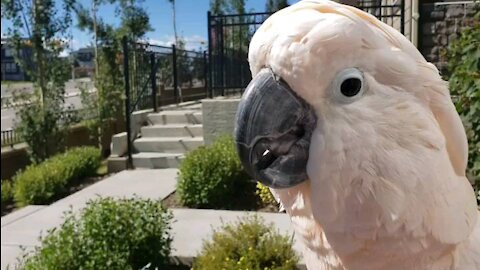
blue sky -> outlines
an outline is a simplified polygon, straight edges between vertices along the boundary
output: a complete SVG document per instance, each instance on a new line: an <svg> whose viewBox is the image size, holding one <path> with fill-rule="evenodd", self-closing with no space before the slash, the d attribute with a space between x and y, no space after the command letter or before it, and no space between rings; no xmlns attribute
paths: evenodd
<svg viewBox="0 0 480 270"><path fill-rule="evenodd" d="M188 48L197 48L201 47L206 48L207 34L207 14L210 0L176 0L177 22L177 30L182 37L186 40ZM173 40L172 11L171 6L167 0L145 0L142 5L145 7L150 16L150 21L154 30L145 36L153 42L163 45L169 45ZM86 46L91 42L92 38L88 33L79 31L76 27L72 27L72 33L73 39L71 43L73 49ZM113 6L102 6L99 11L99 15L104 21L115 24L119 22L115 15ZM263 12L265 7L266 0L246 0L246 10L249 11ZM11 24L2 18L1 23L1 30L2 36L6 33L8 28ZM89 6L91 0L80 0L84 5ZM298 2L294 0L290 0L289 3Z"/></svg>

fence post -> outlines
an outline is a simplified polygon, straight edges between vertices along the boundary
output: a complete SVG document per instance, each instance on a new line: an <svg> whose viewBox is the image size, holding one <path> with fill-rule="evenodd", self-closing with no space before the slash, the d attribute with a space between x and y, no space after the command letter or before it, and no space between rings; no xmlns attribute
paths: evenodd
<svg viewBox="0 0 480 270"><path fill-rule="evenodd" d="M224 62L225 59L224 36L223 26L225 17L220 18L222 19L216 21L216 28L217 26L216 32L218 33L219 32L220 33L218 38L220 43L217 49L219 49L219 54L218 69L216 70L220 70L219 79L221 86L221 95L224 96L225 94L225 88L226 84L224 79L225 75ZM220 23L221 24L217 25L219 21Z"/></svg>
<svg viewBox="0 0 480 270"><path fill-rule="evenodd" d="M151 68L151 79L152 95L152 99L153 111L156 112L158 111L157 90L156 77L157 72L155 60L155 54L152 52L150 56Z"/></svg>
<svg viewBox="0 0 480 270"><path fill-rule="evenodd" d="M207 59L207 53L205 50L203 53L203 58L204 74L205 86L204 84L206 97L208 97L208 89L209 83L207 79L208 74Z"/></svg>
<svg viewBox="0 0 480 270"><path fill-rule="evenodd" d="M208 26L208 58L209 56L208 63L208 88L207 88L209 92L210 98L213 98L213 78L212 59L212 51L211 22L211 12L209 11L207 12Z"/></svg>
<svg viewBox="0 0 480 270"><path fill-rule="evenodd" d="M176 51L176 47L174 43L172 46L172 61L173 75L174 99L175 103L178 103L178 89L177 72L177 66L176 62L177 58Z"/></svg>
<svg viewBox="0 0 480 270"><path fill-rule="evenodd" d="M405 1L403 0L401 0L401 24L400 29L402 34L405 35L405 30L404 32L405 24ZM410 34L411 36L411 33Z"/></svg>
<svg viewBox="0 0 480 270"><path fill-rule="evenodd" d="M126 96L125 103L125 109L127 140L127 152L128 156L127 163L127 169L133 168L132 157L132 149L131 132L130 113L131 115L130 102L130 92L129 69L129 57L128 40L126 36L124 36L122 41L123 47L123 56L124 74L125 96Z"/></svg>

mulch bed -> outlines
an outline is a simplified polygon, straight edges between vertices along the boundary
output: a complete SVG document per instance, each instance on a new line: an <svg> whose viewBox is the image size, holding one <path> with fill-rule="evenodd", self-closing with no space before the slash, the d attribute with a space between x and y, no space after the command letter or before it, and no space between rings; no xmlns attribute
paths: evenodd
<svg viewBox="0 0 480 270"><path fill-rule="evenodd" d="M279 211L278 205L274 204L266 204L262 203L256 194L253 192L250 194L244 195L240 195L234 198L233 204L229 207L221 210L252 211L263 212L278 213ZM189 207L182 205L178 197L176 192L174 192L162 201L166 208L171 208L190 208Z"/></svg>

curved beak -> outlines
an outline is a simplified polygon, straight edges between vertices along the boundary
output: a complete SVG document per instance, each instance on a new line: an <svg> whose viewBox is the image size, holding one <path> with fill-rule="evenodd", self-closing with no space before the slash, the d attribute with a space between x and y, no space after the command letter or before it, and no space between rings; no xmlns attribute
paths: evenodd
<svg viewBox="0 0 480 270"><path fill-rule="evenodd" d="M270 69L265 68L256 75L247 87L238 108L235 125L235 134L238 152L243 165L248 173L256 180L272 188L285 188L294 186L308 179L306 170L309 154L309 148L311 135L316 125L316 118L313 110L307 102L295 94L285 82L277 77Z"/></svg>

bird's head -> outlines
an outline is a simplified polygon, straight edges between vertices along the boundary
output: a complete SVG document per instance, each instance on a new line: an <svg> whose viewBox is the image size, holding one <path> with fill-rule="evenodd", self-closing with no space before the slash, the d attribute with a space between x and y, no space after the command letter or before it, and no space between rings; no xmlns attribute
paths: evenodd
<svg viewBox="0 0 480 270"><path fill-rule="evenodd" d="M235 133L239 154L245 168L254 178L275 189L290 188L310 179L312 198L317 216L326 221L339 218L342 211L370 204L380 211L372 211L372 215L384 215L387 220L394 220L405 211L406 201L417 201L429 191L425 179L435 179L435 166L451 166L452 177L464 175L466 160L466 145L465 133L451 102L448 92L435 67L426 61L418 51L402 34L368 14L356 8L325 0L311 1L306 0L279 11L266 20L253 37L249 49L249 60L253 79L247 88L238 109ZM372 216L369 222L378 218Z"/></svg>

